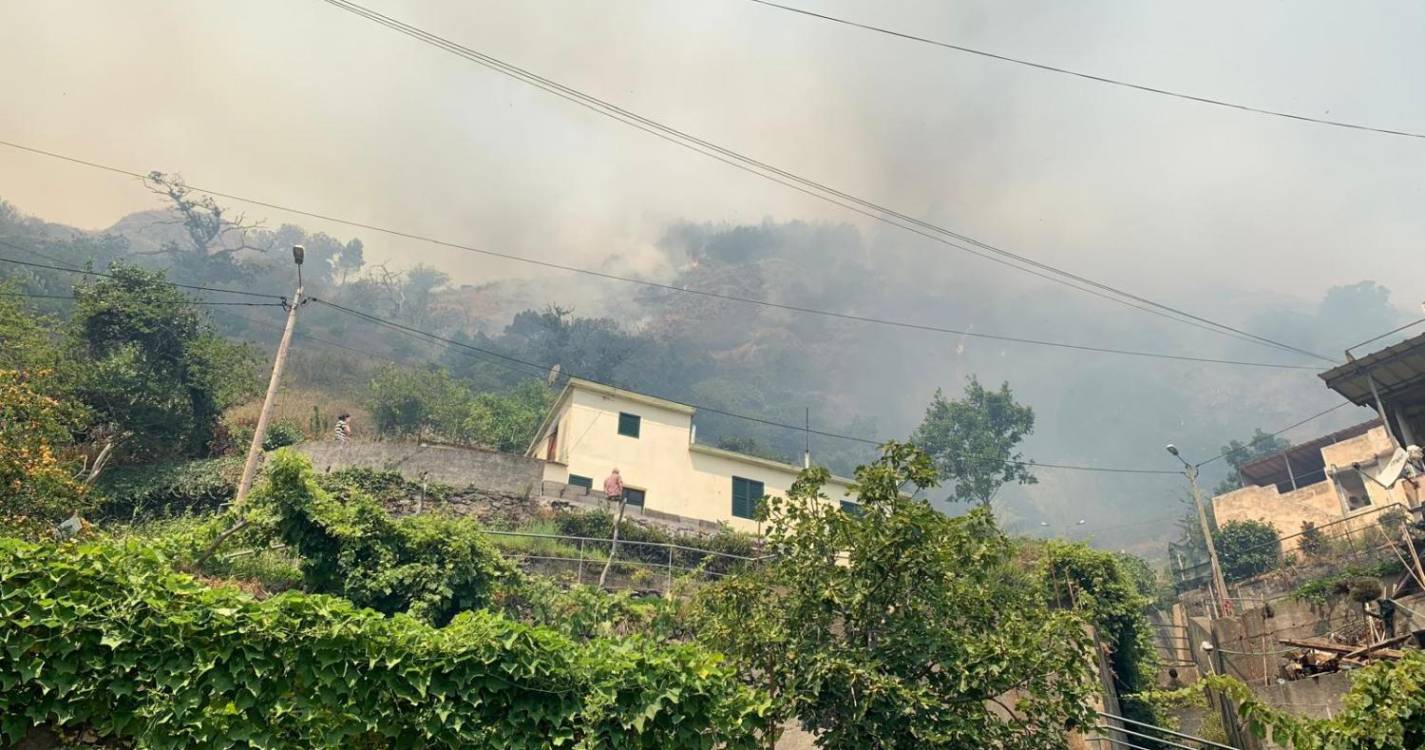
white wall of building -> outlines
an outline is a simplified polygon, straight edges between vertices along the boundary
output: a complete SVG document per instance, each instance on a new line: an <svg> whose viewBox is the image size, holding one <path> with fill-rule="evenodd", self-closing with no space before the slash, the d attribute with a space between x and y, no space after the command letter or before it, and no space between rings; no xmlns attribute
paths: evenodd
<svg viewBox="0 0 1425 750"><path fill-rule="evenodd" d="M565 389L528 454L547 461L544 480L568 483L570 475L588 477L598 491L613 468L619 468L626 487L644 490L646 510L713 522L724 522L741 531L758 532L757 522L732 516L732 477L761 481L768 496L784 497L799 473L799 467L692 443L692 407L576 380ZM638 438L618 434L619 413L634 414L642 418ZM849 499L849 480L835 478L822 489L832 502ZM558 430L552 459L548 452L549 434Z"/></svg>

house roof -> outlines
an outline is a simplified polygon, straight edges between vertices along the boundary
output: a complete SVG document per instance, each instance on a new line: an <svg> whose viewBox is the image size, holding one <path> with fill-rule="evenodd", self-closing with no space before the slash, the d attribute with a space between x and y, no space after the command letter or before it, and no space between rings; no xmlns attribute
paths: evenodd
<svg viewBox="0 0 1425 750"><path fill-rule="evenodd" d="M1425 333L1338 366L1319 375L1328 387L1357 405L1375 407L1375 400L1370 381L1373 380L1382 401L1411 400L1425 400Z"/></svg>
<svg viewBox="0 0 1425 750"><path fill-rule="evenodd" d="M795 474L803 471L802 467L779 461L728 450L704 444L693 443L689 445L690 451L711 455L724 457L750 464L762 466L768 468L787 471ZM852 479L835 475L831 475L829 479L834 482L849 485L855 482Z"/></svg>
<svg viewBox="0 0 1425 750"><path fill-rule="evenodd" d="M1310 484L1324 480L1324 460L1321 454L1321 448L1362 435L1381 424L1379 419L1373 419L1317 438L1280 452L1243 465L1239 471L1246 482L1260 486L1275 484L1289 484L1293 475L1302 484ZM1291 468L1290 474L1286 466L1289 459Z"/></svg>

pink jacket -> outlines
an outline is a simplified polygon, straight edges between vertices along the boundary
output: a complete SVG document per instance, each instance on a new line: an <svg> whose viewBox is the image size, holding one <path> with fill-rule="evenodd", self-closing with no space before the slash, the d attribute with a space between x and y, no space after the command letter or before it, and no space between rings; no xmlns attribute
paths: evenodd
<svg viewBox="0 0 1425 750"><path fill-rule="evenodd" d="M607 497L621 497L623 494L624 486L620 475L616 474L610 474L604 482L604 492Z"/></svg>

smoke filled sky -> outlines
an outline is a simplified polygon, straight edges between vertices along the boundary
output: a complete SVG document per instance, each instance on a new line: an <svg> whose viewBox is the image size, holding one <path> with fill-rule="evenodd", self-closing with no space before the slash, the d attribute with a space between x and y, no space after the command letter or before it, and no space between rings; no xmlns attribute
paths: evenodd
<svg viewBox="0 0 1425 750"><path fill-rule="evenodd" d="M737 0L613 0L609 2L370 2L383 12L754 156L979 237L1098 277L1189 304L1186 290L1219 283L1311 295L1346 278L1388 278L1418 255L1425 218L1425 142L1271 119L1082 81L846 28ZM866 220L653 138L315 0L186 3L18 0L0 7L0 132L6 138L140 170L178 171L199 184L509 250L640 269L658 258L651 245L671 221ZM944 40L1130 80L1308 114L1425 131L1425 99L1418 84L1425 10L1419 3L1143 3L909 2L878 4L820 1L809 7ZM94 229L155 203L141 188L116 177L0 149L0 187L5 198L33 214ZM368 234L376 257L428 258L465 280L530 272ZM907 235L895 241L921 249L926 264L954 264L995 281L1012 274ZM273 224L294 218L262 212Z"/></svg>
<svg viewBox="0 0 1425 750"><path fill-rule="evenodd" d="M369 1L372 8L708 140L1014 251L1238 325L1277 306L1312 308L1332 286L1373 279L1392 289L1392 304L1409 313L1425 295L1420 261L1425 223L1425 141L1298 123L1097 84L822 22L740 0ZM758 224L765 219L847 222L860 230L860 251L901 281L879 311L942 326L1177 351L1214 346L1206 335L1065 291L730 168L315 0L176 3L153 0L12 0L0 6L0 138L139 171L179 172L197 185L484 247L620 272L671 278L679 261L659 241L679 223ZM803 7L993 52L1244 104L1424 132L1425 5L1417 2L976 2L800 0ZM1167 460L1158 437L1198 426L1202 452L1255 425L1277 427L1333 402L1310 373L1289 376L1302 399L1260 407L1284 382L1236 372L1206 388L1199 371L994 347L972 365L989 382L1016 381L1042 414L1034 455L1124 465ZM96 230L159 202L132 180L0 147L0 197L41 218ZM631 289L250 207L248 216L365 240L369 258L405 268L425 261L468 283L510 278L547 279L614 306ZM908 364L894 381L880 372L846 380L850 394L897 391L882 427L907 430L935 386L955 391L970 367L953 341L895 335L874 341L874 354ZM1172 412L1155 389L1200 387L1196 416ZM1086 491L1055 476L1036 492ZM1272 351L1237 348L1232 355L1280 360ZM989 297L1037 302L992 305Z"/></svg>

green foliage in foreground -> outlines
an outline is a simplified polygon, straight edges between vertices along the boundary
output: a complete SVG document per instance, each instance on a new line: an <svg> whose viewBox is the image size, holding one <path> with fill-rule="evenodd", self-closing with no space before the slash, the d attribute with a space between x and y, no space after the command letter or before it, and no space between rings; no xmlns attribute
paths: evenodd
<svg viewBox="0 0 1425 750"><path fill-rule="evenodd" d="M1350 690L1343 700L1343 709L1332 718L1322 719L1288 713L1264 703L1244 684L1234 678L1218 676L1206 677L1206 686L1224 691L1241 704L1239 710L1251 731L1259 737L1269 736L1277 743L1295 750L1406 750L1425 747L1425 652L1409 649L1398 662L1378 662L1352 674Z"/></svg>
<svg viewBox="0 0 1425 750"><path fill-rule="evenodd" d="M40 546L0 539L0 733L13 744L33 726L91 729L102 736L127 738L142 748L481 748L516 749L751 748L766 708L764 698L739 685L716 657L689 646L657 646L637 637L577 643L554 632L522 625L490 612L465 613L440 630L403 616L388 618L333 597L287 593L259 603L229 588L211 588L173 571L169 559L136 544Z"/></svg>
<svg viewBox="0 0 1425 750"><path fill-rule="evenodd" d="M1046 546L1042 567L1046 590L1050 592L1056 607L1074 609L1086 614L1109 649L1111 670L1125 717L1146 723L1159 724L1154 705L1142 695L1153 690L1159 666L1150 623L1145 615L1153 602L1155 586L1151 571L1139 559L1052 540Z"/></svg>
<svg viewBox="0 0 1425 750"><path fill-rule="evenodd" d="M1014 564L1012 546L984 507L953 520L901 490L905 487L925 488L933 483L936 469L926 454L911 446L889 443L881 460L857 470L857 491L864 514L845 513L820 493L828 473L820 468L803 472L786 499L770 499L768 543L776 556L764 566L713 585L700 600L699 636L734 659L745 677L771 694L781 719L795 718L819 736L819 746L828 750L926 750L930 748L976 748L988 750L1062 750L1065 730L1087 720L1091 651L1079 613L1050 610L1038 581Z"/></svg>
<svg viewBox="0 0 1425 750"><path fill-rule="evenodd" d="M444 624L461 611L484 608L489 604L494 588L516 575L515 570L486 539L478 524L471 519L422 515L393 519L374 498L356 490L334 495L318 486L308 459L283 448L269 458L266 480L254 496L253 503L276 514L276 535L300 556L307 591L338 594L357 604L388 613L405 612L433 624Z"/></svg>

